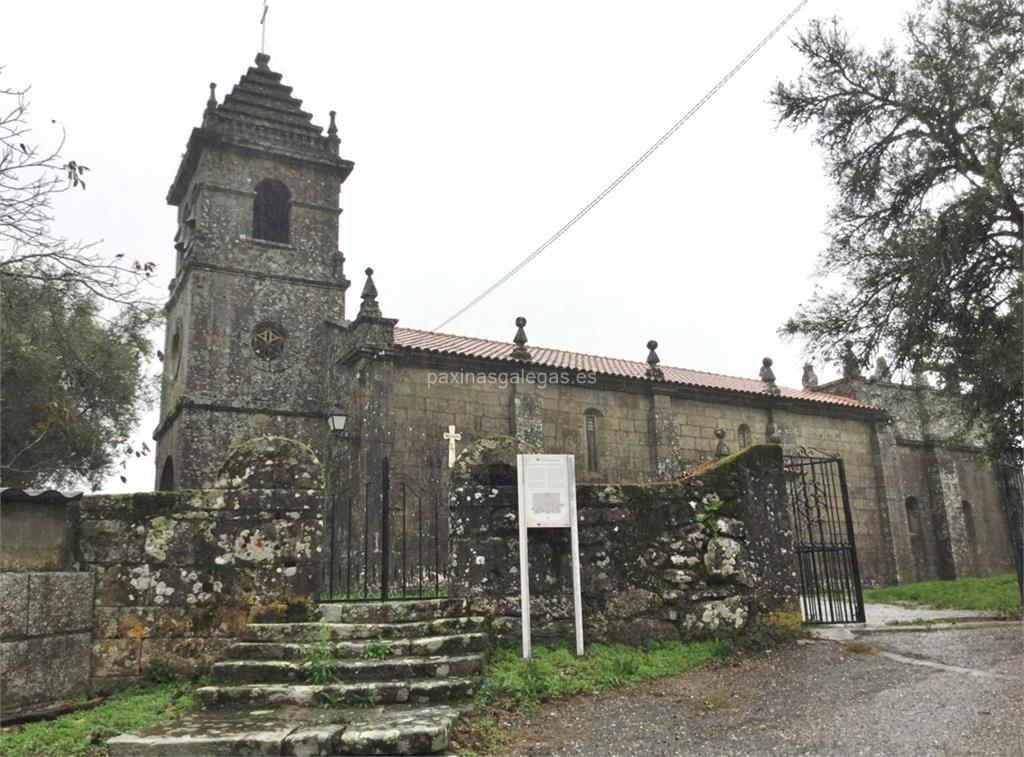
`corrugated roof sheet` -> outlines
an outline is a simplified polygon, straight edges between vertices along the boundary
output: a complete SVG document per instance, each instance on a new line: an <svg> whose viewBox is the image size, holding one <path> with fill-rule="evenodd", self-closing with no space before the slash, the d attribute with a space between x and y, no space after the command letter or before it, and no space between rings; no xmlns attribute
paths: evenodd
<svg viewBox="0 0 1024 757"><path fill-rule="evenodd" d="M52 489L22 489L15 487L1 487L0 492L0 501L30 501L45 504L69 502L79 499L84 495L82 491L64 491Z"/></svg>
<svg viewBox="0 0 1024 757"><path fill-rule="evenodd" d="M395 346L413 350L475 358L501 360L517 364L524 363L511 359L510 354L513 347L511 343L397 327L395 331ZM591 371L599 375L612 376L646 381L647 362L624 360L535 346L531 344L527 347L532 355L529 365L580 372ZM661 365L665 382L697 387L760 395L765 394L764 383L759 379L751 379ZM852 398L811 390L780 387L780 397L814 403L863 409L875 409Z"/></svg>

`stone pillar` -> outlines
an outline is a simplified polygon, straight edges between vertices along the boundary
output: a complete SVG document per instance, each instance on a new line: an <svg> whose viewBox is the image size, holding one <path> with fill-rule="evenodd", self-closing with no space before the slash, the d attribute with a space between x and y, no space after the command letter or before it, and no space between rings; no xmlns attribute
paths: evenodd
<svg viewBox="0 0 1024 757"><path fill-rule="evenodd" d="M542 402L540 398L535 395L523 393L521 388L517 384L512 384L512 393L510 399L510 429L511 435L527 447L532 449L543 450L543 429Z"/></svg>
<svg viewBox="0 0 1024 757"><path fill-rule="evenodd" d="M651 471L650 476L652 480L669 480L677 478L682 474L684 462L680 450L679 438L680 434L678 420L672 410L670 395L659 391L655 388L650 395L648 424L649 430L649 442L651 461Z"/></svg>
<svg viewBox="0 0 1024 757"><path fill-rule="evenodd" d="M383 460L392 456L394 439L392 400L394 384L394 329L398 319L382 317L373 280L373 270L367 268L360 310L356 318L341 334L328 394L348 411L347 438L332 463L328 497L331 507L335 548L333 567L335 578L343 574L350 578L363 569L364 544L372 551L379 550L379 513L372 506L380 502ZM362 586L362 574L358 573L352 584ZM353 570L349 571L345 561L351 561ZM332 556L325 551L325 559Z"/></svg>
<svg viewBox="0 0 1024 757"><path fill-rule="evenodd" d="M885 563L881 571L881 580L885 583L900 583L917 579L918 568L909 530L900 484L900 471L897 453L897 446L892 424L885 421L878 421L872 426L872 458L874 466L876 489L879 501L879 514L882 542L887 548L885 552Z"/></svg>
<svg viewBox="0 0 1024 757"><path fill-rule="evenodd" d="M937 444L928 446L928 482L931 513L938 552L937 563L940 579L951 579L970 574L970 546L967 541L962 509L962 498L956 461L952 453Z"/></svg>

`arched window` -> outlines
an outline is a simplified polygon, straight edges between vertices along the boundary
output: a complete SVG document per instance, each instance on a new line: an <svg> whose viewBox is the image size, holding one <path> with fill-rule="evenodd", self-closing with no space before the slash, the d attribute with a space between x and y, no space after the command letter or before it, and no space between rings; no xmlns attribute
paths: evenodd
<svg viewBox="0 0 1024 757"><path fill-rule="evenodd" d="M908 497L905 502L909 535L913 538L918 537L922 534L920 510L916 497Z"/></svg>
<svg viewBox="0 0 1024 757"><path fill-rule="evenodd" d="M175 487L174 476L174 467L172 457L168 456L165 461L161 470L160 480L158 490L163 491L173 491Z"/></svg>
<svg viewBox="0 0 1024 757"><path fill-rule="evenodd" d="M750 433L750 427L746 424L742 424L738 427L737 436L738 449L741 450L749 446L751 438Z"/></svg>
<svg viewBox="0 0 1024 757"><path fill-rule="evenodd" d="M265 179L256 186L253 208L253 238L286 244L289 240L290 222L290 192L285 184L275 179Z"/></svg>
<svg viewBox="0 0 1024 757"><path fill-rule="evenodd" d="M600 416L600 411L592 408L585 411L585 429L587 449L587 470L593 472L598 470L597 424Z"/></svg>
<svg viewBox="0 0 1024 757"><path fill-rule="evenodd" d="M976 543L976 531L972 505L969 501L963 500L961 505L965 532L969 546L973 549Z"/></svg>

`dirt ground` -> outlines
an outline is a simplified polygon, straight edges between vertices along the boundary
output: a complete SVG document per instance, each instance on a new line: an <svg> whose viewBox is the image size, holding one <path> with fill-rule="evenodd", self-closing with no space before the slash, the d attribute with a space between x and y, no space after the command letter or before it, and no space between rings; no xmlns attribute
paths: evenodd
<svg viewBox="0 0 1024 757"><path fill-rule="evenodd" d="M745 659L607 694L574 698L541 706L512 726L501 755L646 755L1024 755L1024 635L1021 622L1003 622L967 629L881 631L864 635L856 641L813 640L757 658Z"/></svg>

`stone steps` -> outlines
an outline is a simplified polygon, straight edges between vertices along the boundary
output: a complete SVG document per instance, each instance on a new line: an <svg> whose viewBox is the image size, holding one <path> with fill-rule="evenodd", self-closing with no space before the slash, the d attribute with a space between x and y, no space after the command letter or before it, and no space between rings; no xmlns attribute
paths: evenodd
<svg viewBox="0 0 1024 757"><path fill-rule="evenodd" d="M195 691L200 710L183 721L145 729L110 740L110 756L138 755L361 754L431 754L445 750L458 711L452 705L472 698L479 685L487 639L484 618L468 616L465 600L438 599L403 602L367 602L320 605L322 622L253 623L247 626L241 639L227 647L226 656L212 666L212 684ZM313 656L334 672L335 682L312 685L306 659Z"/></svg>
<svg viewBox="0 0 1024 757"><path fill-rule="evenodd" d="M254 722L244 713L203 713L170 723L161 724L110 739L107 748L111 757L181 757L243 755L411 755L440 753L447 747L452 726L459 714L456 709L444 705L424 706L397 705L391 707L331 712L329 720L283 714L264 722Z"/></svg>
<svg viewBox="0 0 1024 757"><path fill-rule="evenodd" d="M477 616L440 618L429 620L408 622L360 623L251 623L245 629L242 636L243 641L281 643L307 643L313 641L322 628L327 628L331 641L407 639L473 633L484 631L485 618Z"/></svg>
<svg viewBox="0 0 1024 757"><path fill-rule="evenodd" d="M342 684L308 684L266 683L202 687L196 690L197 701L204 707L262 708L288 706L307 707L322 707L363 706L385 704L436 704L468 699L475 694L479 681L476 677L379 681L372 681Z"/></svg>
<svg viewBox="0 0 1024 757"><path fill-rule="evenodd" d="M388 643L394 657L464 654L484 651L487 643L487 635L480 633L469 633L404 639L393 639ZM238 642L229 646L225 653L227 660L303 660L312 645L299 642ZM374 640L332 642L334 655L338 659L362 659L368 648L379 643Z"/></svg>
<svg viewBox="0 0 1024 757"><path fill-rule="evenodd" d="M482 654L455 656L417 656L380 659L340 660L335 661L335 674L338 681L344 683L370 681L409 680L427 678L463 677L478 675L482 667ZM212 681L217 684L278 683L308 683L309 674L302 662L281 660L231 660L215 663L212 670Z"/></svg>
<svg viewBox="0 0 1024 757"><path fill-rule="evenodd" d="M468 604L465 599L439 598L441 599L388 601L323 603L319 605L322 621L330 623L391 623L425 621L462 616L466 614Z"/></svg>

